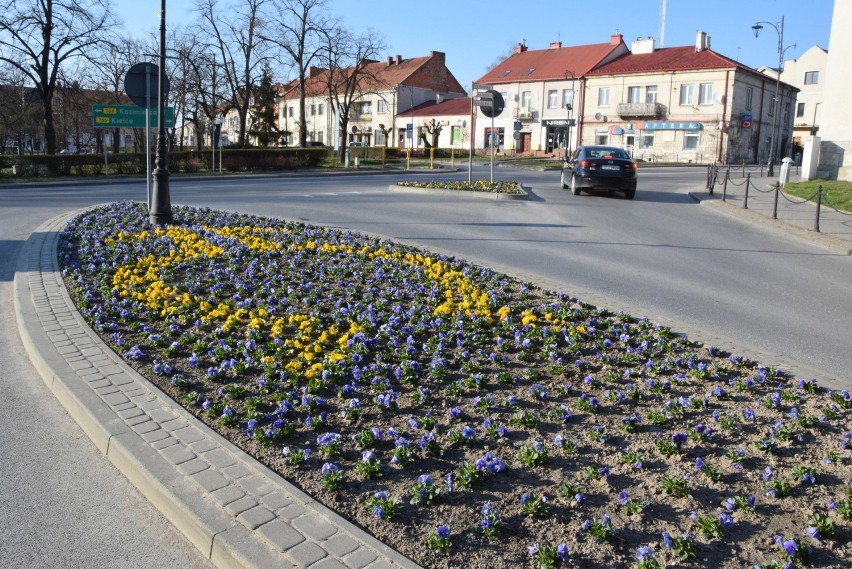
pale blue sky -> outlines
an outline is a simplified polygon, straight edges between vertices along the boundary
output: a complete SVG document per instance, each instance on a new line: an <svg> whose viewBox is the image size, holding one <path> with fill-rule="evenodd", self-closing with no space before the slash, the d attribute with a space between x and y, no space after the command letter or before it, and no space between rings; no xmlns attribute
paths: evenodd
<svg viewBox="0 0 852 569"><path fill-rule="evenodd" d="M332 14L341 18L350 29L363 32L371 28L385 37L389 55L400 55L405 58L427 55L431 51L445 51L449 69L466 89L496 62L506 56L517 43L524 41L530 49L545 49L554 41L562 41L564 46L608 42L611 34L622 33L628 46L636 37L659 36L660 0L610 0L606 2L583 0L511 0L330 0ZM778 66L778 35L768 24L757 39L750 28L757 20L778 24L785 16L784 47L798 45L785 51L785 59L796 59L814 44L828 49L833 0L720 0L712 1L668 0L664 42L667 47L694 44L696 30L702 30L711 36L712 50L756 68L763 65ZM112 0L130 35L144 35L158 31L160 0ZM167 0L167 26L192 22L192 0Z"/></svg>

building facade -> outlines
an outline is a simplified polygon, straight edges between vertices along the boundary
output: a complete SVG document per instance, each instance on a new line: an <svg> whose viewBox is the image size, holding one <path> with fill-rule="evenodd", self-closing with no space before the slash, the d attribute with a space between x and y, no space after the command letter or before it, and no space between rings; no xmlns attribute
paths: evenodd
<svg viewBox="0 0 852 569"><path fill-rule="evenodd" d="M492 86L504 95L508 111L495 120L495 129L502 129L507 151L514 148L518 153L559 155L578 144L607 144L625 147L638 160L677 162L755 162L768 160L773 134L776 160L791 153L793 114L796 89L781 81L781 104L775 110L775 79L712 51L708 34L697 32L695 45L656 49L653 39L637 39L629 50L620 35L612 36L610 43L564 48L558 43L545 50L528 51L522 47L476 82ZM483 149L488 142L481 122L476 131L476 146Z"/></svg>
<svg viewBox="0 0 852 569"><path fill-rule="evenodd" d="M852 106L848 101L848 94L852 88L852 76L848 71L849 62L852 61L852 38L845 26L852 20L852 2L835 0L826 67L826 74L822 105L819 112L825 118L820 122L819 137L819 162L817 173L818 178L852 180Z"/></svg>
<svg viewBox="0 0 852 569"><path fill-rule="evenodd" d="M795 87L799 90L796 101L794 112L793 143L798 147L803 146L805 137L818 135L826 74L826 67L828 59L828 51L818 46L813 46L796 59L785 60L781 76L782 81Z"/></svg>
<svg viewBox="0 0 852 569"><path fill-rule="evenodd" d="M442 101L466 96L466 92L445 65L445 53L433 51L428 56L405 59L398 55L385 60L369 62L360 73L363 78L351 102L346 133L341 132L340 109L336 108L335 98L329 93L329 70L312 68L306 87L306 116L308 140L337 148L341 143L368 146L409 147L416 148L422 145L413 127L409 128L405 118L413 108L428 102ZM299 101L298 86L290 84L280 92L278 100L278 124L285 145L297 143L299 123Z"/></svg>

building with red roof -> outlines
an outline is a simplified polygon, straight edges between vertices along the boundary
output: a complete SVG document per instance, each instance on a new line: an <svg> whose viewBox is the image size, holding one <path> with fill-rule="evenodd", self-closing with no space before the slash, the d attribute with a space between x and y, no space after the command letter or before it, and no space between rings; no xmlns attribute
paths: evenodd
<svg viewBox="0 0 852 569"><path fill-rule="evenodd" d="M308 140L336 147L342 142L347 145L353 143L369 146L406 147L417 143L417 137L408 137L406 125L399 118L412 108L425 103L462 97L467 93L446 66L444 52L433 51L427 56L405 59L398 55L382 61L370 61L361 69L357 92L353 98L346 132L341 134L339 115L329 91L329 84L340 83L340 77L329 77L329 70L311 68L306 87L306 120L308 124ZM299 117L299 100L298 85L292 82L279 93L278 127L284 134L284 144L295 144ZM351 68L336 71L341 75L351 74Z"/></svg>
<svg viewBox="0 0 852 569"><path fill-rule="evenodd" d="M542 50L530 50L520 44L513 54L482 76L474 85L499 91L506 102L506 110L494 121L502 150L531 154L561 155L581 144L607 144L626 147L639 160L685 162L744 161L767 161L774 121L777 154L785 157L791 148L793 111L797 89L781 81L781 113L774 112L775 79L711 50L709 35L698 31L695 45L655 49L654 39L637 39L628 50L621 35L613 35L608 43L566 47L557 42ZM488 147L491 119L484 124L481 112L473 118L480 126L474 126L477 149Z"/></svg>

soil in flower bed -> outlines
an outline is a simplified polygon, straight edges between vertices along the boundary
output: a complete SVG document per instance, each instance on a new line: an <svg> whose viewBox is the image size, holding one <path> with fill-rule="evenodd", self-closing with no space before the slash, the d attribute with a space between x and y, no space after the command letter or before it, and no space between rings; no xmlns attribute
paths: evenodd
<svg viewBox="0 0 852 569"><path fill-rule="evenodd" d="M71 222L61 238L60 259L68 288L90 325L130 364L202 420L305 491L426 567L647 567L780 567L792 560L818 567L842 567L852 555L852 451L851 396L686 339L645 319L610 312L457 259L371 237L270 219L209 210L174 208L175 226L152 230L143 204L119 203L92 209Z"/></svg>

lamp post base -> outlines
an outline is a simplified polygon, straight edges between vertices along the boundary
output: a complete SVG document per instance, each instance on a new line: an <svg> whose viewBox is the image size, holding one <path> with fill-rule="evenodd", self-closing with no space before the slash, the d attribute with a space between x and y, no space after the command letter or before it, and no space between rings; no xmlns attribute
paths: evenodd
<svg viewBox="0 0 852 569"><path fill-rule="evenodd" d="M149 212L149 220L152 225L159 226L169 225L173 223L173 218L170 200L169 185L169 173L167 169L156 168L153 174L153 179L151 205Z"/></svg>

